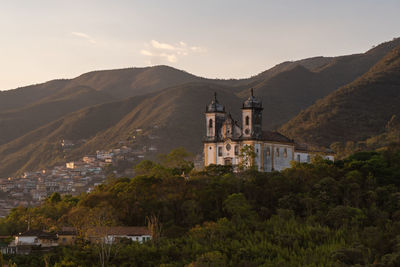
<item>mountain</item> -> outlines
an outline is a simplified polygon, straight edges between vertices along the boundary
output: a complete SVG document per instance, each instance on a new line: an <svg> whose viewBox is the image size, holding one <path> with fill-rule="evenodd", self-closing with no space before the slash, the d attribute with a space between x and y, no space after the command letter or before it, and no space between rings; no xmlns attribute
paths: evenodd
<svg viewBox="0 0 400 267"><path fill-rule="evenodd" d="M358 54L328 58L320 57L312 58L289 63L280 64L275 68L284 68L284 71L273 71L274 67L269 73L274 72L276 73L269 78L252 84L255 89L256 96L261 96L263 101L264 113L263 125L267 128L276 128L286 122L311 105L317 100L326 96L340 87L346 85L365 73L395 47L400 45L400 37L391 41L379 45L363 54ZM242 92L241 96L244 97L249 94L249 89ZM268 72L264 72L259 76L266 76Z"/></svg>
<svg viewBox="0 0 400 267"><path fill-rule="evenodd" d="M204 131L203 111L205 106L211 99L214 91L218 91L218 98L235 117L239 120L241 102L248 97L250 88L254 87L256 96L262 98L264 110L263 122L264 128L271 129L283 124L320 99L327 96L338 88L352 82L367 71L396 45L400 43L400 38L380 45L362 54L337 57L317 57L291 62L285 62L248 79L231 80L206 79L166 66L161 66L90 72L70 80L56 80L41 84L0 92L0 177L27 170L42 168L69 159L76 159L86 153L92 153L96 150L113 147L132 138L138 128L143 130L142 136L158 136L154 139L140 139L146 146L156 145L160 152L166 152L172 148L182 146L193 152L199 152ZM59 143L63 138L77 141L81 143L65 155Z"/></svg>
<svg viewBox="0 0 400 267"><path fill-rule="evenodd" d="M183 71L167 66L155 66L153 67L135 68L95 71L83 74L73 79L54 80L41 84L33 85L5 91L0 91L0 112L12 109L16 109L30 105L38 104L38 102L57 94L62 90L67 93L70 88L81 87L87 87L92 88L97 91L101 91L107 94L114 99L119 99L149 93L171 86L188 82L199 81L203 79Z"/></svg>
<svg viewBox="0 0 400 267"><path fill-rule="evenodd" d="M180 70L165 66L156 66L154 67L122 69L118 70L96 71L84 74L76 78L69 80L54 80L43 84L24 87L13 90L4 91L0 91L0 128L5 130L0 131L0 145L4 144L65 115L83 108L94 105L113 101L133 96L145 94L157 91L167 87L188 82L199 81L204 79Z"/></svg>
<svg viewBox="0 0 400 267"><path fill-rule="evenodd" d="M97 91L89 87L81 86L69 88L68 89L66 94L66 89L58 91L58 93L42 99L35 104L26 106L21 108L3 112L0 112L0 129L2 129L0 133L0 144L4 144L37 128L63 116L64 115L80 109L89 106L110 101L110 96L105 93Z"/></svg>
<svg viewBox="0 0 400 267"><path fill-rule="evenodd" d="M371 151L378 150L376 151L388 150L392 150L400 147L400 122L399 118L394 114L387 123L383 132L379 134L370 137L365 140L361 140L356 142L352 141L340 142L336 142L331 144L331 148L335 151L337 158L342 159L348 156L357 152L364 151Z"/></svg>
<svg viewBox="0 0 400 267"><path fill-rule="evenodd" d="M76 141L93 137L99 132L112 126L127 114L143 100L143 97L139 96L134 98L90 107L84 109L67 115L30 132L6 144L0 146L0 177L12 174L18 171L31 170L35 170L56 164L65 161L65 154L61 146L61 142L64 138Z"/></svg>
<svg viewBox="0 0 400 267"><path fill-rule="evenodd" d="M50 123L4 145L0 146L0 173L4 175L21 171L41 168L65 161L65 155L61 147L62 138L73 140L88 139L85 143L73 151L66 157L77 158L85 153L93 153L100 148L109 148L116 147L120 141L127 141L134 133L137 128L143 129L143 134L152 134L158 136L155 144L161 148L161 152L166 152L175 147L184 146L195 152L200 148L202 136L204 131L203 122L203 112L206 104L215 91L223 101L226 105L240 107L241 99L232 94L229 87L200 83L196 83L169 88L159 93L154 93L90 107L68 115L56 121ZM238 116L239 108L234 115ZM156 125L158 130L153 130Z"/></svg>
<svg viewBox="0 0 400 267"><path fill-rule="evenodd" d="M335 142L358 141L366 139L384 132L386 124L393 115L400 116L400 45L389 53L366 73L351 83L342 87L316 103L291 120L280 128L281 131L289 136L305 142L320 144L327 146Z"/></svg>
<svg viewBox="0 0 400 267"><path fill-rule="evenodd" d="M86 86L93 88L99 91L105 92L112 96L115 99L121 99L134 96L155 92L161 89L185 83L201 81L206 79L195 76L184 71L167 66L161 66L148 67L144 68L135 68L112 70L95 71L84 74L72 80L71 83L75 85Z"/></svg>
<svg viewBox="0 0 400 267"><path fill-rule="evenodd" d="M19 137L33 130L65 115L85 107L158 91L166 88L193 82L198 82L218 84L232 87L232 91L236 93L243 89L256 88L257 94L263 98L267 115L264 124L267 128L273 128L282 124L313 103L339 87L350 82L365 72L396 45L400 43L400 39L396 39L390 42L384 43L362 54L338 57L316 57L290 62L285 62L248 79L230 80L205 79L171 67L163 66L97 71L90 72L69 80L56 80L36 85L19 88L14 90L0 91L0 127L7 130L0 131L0 145ZM244 98L249 92L245 90L239 95ZM284 106L288 110L281 110ZM303 71L299 70L303 66ZM307 91L303 95L302 91Z"/></svg>
<svg viewBox="0 0 400 267"><path fill-rule="evenodd" d="M122 140L127 140L130 135L138 128L143 129L143 134L157 136L158 138L150 142L160 148L160 152L167 152L175 147L183 146L193 152L198 152L201 148L201 144L202 138L205 133L204 124L205 124L204 115L205 107L212 97L214 92L217 92L219 101L228 107L237 107L231 112L234 117L239 118L242 99L231 93L230 87L218 85L199 83L193 83L169 88L157 94L151 96L145 99L128 114L112 127L100 133L94 138L88 141L82 148L82 152L87 152L92 151L106 141L112 147Z"/></svg>

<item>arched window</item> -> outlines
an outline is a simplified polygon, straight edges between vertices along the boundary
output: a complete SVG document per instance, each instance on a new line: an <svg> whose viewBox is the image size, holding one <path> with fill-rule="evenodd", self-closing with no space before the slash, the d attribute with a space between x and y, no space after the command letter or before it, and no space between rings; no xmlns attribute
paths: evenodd
<svg viewBox="0 0 400 267"><path fill-rule="evenodd" d="M279 148L276 148L276 157L279 157Z"/></svg>
<svg viewBox="0 0 400 267"><path fill-rule="evenodd" d="M284 148L284 156L286 159L287 155L287 148Z"/></svg>
<svg viewBox="0 0 400 267"><path fill-rule="evenodd" d="M209 128L212 128L213 126L213 121L211 118L209 121Z"/></svg>
<svg viewBox="0 0 400 267"><path fill-rule="evenodd" d="M249 116L246 116L245 120L245 124L248 125L249 125Z"/></svg>

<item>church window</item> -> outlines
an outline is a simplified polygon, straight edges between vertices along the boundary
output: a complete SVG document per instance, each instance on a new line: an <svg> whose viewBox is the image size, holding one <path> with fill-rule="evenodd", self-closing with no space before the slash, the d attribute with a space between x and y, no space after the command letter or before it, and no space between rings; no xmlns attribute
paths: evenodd
<svg viewBox="0 0 400 267"><path fill-rule="evenodd" d="M234 153L236 156L239 155L239 147L240 146L236 145L235 144Z"/></svg>
<svg viewBox="0 0 400 267"><path fill-rule="evenodd" d="M276 156L279 157L279 148L276 148Z"/></svg>
<svg viewBox="0 0 400 267"><path fill-rule="evenodd" d="M231 145L229 144L226 145L226 150L229 151L230 151L231 147Z"/></svg>
<svg viewBox="0 0 400 267"><path fill-rule="evenodd" d="M310 161L310 157L311 156L307 155L307 160L308 164Z"/></svg>
<svg viewBox="0 0 400 267"><path fill-rule="evenodd" d="M212 128L213 126L213 121L211 118L209 121L209 128Z"/></svg>
<svg viewBox="0 0 400 267"><path fill-rule="evenodd" d="M284 151L284 156L286 159L287 155L287 148L285 148Z"/></svg>
<svg viewBox="0 0 400 267"><path fill-rule="evenodd" d="M222 154L222 146L219 146L218 149L218 156L220 156L221 158Z"/></svg>
<svg viewBox="0 0 400 267"><path fill-rule="evenodd" d="M248 125L249 125L249 116L246 116L245 120L245 124Z"/></svg>
<svg viewBox="0 0 400 267"><path fill-rule="evenodd" d="M267 147L266 154L268 156L270 156L270 147Z"/></svg>
<svg viewBox="0 0 400 267"><path fill-rule="evenodd" d="M209 149L212 150L212 147L210 145Z"/></svg>
<svg viewBox="0 0 400 267"><path fill-rule="evenodd" d="M298 154L297 157L297 161L300 162L300 154Z"/></svg>

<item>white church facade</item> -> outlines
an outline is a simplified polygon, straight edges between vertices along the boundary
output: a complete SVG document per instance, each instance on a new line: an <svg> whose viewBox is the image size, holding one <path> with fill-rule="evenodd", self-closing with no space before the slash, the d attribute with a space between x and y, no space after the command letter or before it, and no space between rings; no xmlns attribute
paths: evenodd
<svg viewBox="0 0 400 267"><path fill-rule="evenodd" d="M204 145L204 165L208 166L212 164L221 165L231 165L236 168L244 158L240 156L242 150L246 145L254 149L254 153L253 162L244 163L247 165L251 164L257 166L258 170L263 172L280 171L290 166L291 161L304 162L310 162L311 157L318 152L308 150L299 146L291 139L277 132L262 130L262 102L253 96L253 89L251 89L251 96L242 104L242 122L240 126L231 116L225 112L225 107L218 102L216 95L212 101L206 107L205 117L206 119L206 135L203 141ZM328 159L333 160L334 158L333 154L324 152L320 155Z"/></svg>

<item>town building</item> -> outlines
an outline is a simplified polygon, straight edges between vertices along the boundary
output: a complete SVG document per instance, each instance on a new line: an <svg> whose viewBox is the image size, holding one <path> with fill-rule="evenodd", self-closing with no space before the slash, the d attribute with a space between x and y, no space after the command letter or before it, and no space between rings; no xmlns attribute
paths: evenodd
<svg viewBox="0 0 400 267"><path fill-rule="evenodd" d="M57 232L58 242L58 243L60 246L73 245L75 244L76 240L77 233L75 228L73 227L62 227L62 229L61 230Z"/></svg>
<svg viewBox="0 0 400 267"><path fill-rule="evenodd" d="M251 94L249 98L243 102L242 109L242 123L240 124L232 118L230 113L227 114L223 105L218 102L216 92L213 100L206 107L205 117L206 119L206 135L203 141L204 145L204 166L208 166L212 164L221 165L232 165L236 170L239 165L248 166L252 165L257 167L258 171L269 172L274 171L280 171L290 166L291 161L306 162L310 162L311 157L317 153L328 159L333 160L334 158L333 154L328 151L322 151L310 150L295 143L295 141L275 131L266 131L262 129L262 115L263 111L262 102L254 96L252 88ZM254 152L251 158L245 161L245 157L241 153L246 146L250 147Z"/></svg>
<svg viewBox="0 0 400 267"><path fill-rule="evenodd" d="M151 232L148 228L144 227L130 226L112 226L108 227L104 226L100 227L93 228L88 230L87 235L87 240L93 243L103 242L107 244L112 244L118 242L123 239L128 239L140 243L151 240L152 236Z"/></svg>
<svg viewBox="0 0 400 267"><path fill-rule="evenodd" d="M1 247L1 252L4 254L23 254L27 255L34 251L38 251L42 252L51 250L54 247L58 247L58 241L57 243L58 238L55 233L44 232L40 230L28 230L28 231L18 234L12 242L6 247Z"/></svg>

